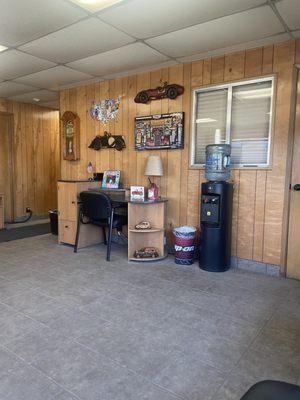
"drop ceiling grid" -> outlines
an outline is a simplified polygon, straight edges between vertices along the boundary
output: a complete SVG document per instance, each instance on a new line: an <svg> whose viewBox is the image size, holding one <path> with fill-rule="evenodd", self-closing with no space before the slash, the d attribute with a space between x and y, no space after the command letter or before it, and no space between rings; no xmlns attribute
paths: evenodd
<svg viewBox="0 0 300 400"><path fill-rule="evenodd" d="M49 99L45 98L44 102L53 101L53 91L57 91L64 87L95 80L101 80L130 73L130 71L151 69L164 63L170 65L217 53L226 48L237 48L243 44L235 39L233 30L229 31L227 40L214 39L214 29L224 29L226 20L236 21L237 26L240 18L246 19L251 14L256 14L256 21L263 12L270 29L255 37L244 35L243 42L253 46L261 40L271 41L282 40L293 36L295 30L295 37L299 36L300 21L299 0L223 0L201 0L204 12L196 14L200 0L175 1L171 0L151 0L151 7L157 11L156 21L149 12L137 21L135 13L141 15L138 4L143 8L148 0L125 0L99 12L92 12L70 0L50 0L55 10L60 4L71 13L63 25L63 16L55 24L50 21L47 26L47 33L39 35L28 32L26 37L31 36L30 40L16 43L0 54L0 97L17 98L29 98L29 94L49 93ZM211 27L210 37L205 40L193 40L193 36L207 26ZM99 47L95 37L89 42L89 34L96 35L102 32L105 39L104 44L99 37ZM74 35L74 42L69 50L63 51ZM132 60L128 60L126 52L133 49ZM26 0L36 5L40 0ZM11 0L12 5L17 3L23 0ZM260 23L260 30L263 31L263 17ZM204 29L201 36L206 35L209 30ZM78 40L81 30L84 26L82 37ZM79 41L81 45L79 50L75 48ZM253 18L253 31L257 29ZM155 9L155 3L162 5ZM185 6L185 10L180 7L183 2ZM169 18L173 11L175 18ZM207 44L214 40L210 48ZM52 38L56 39L57 47L53 41ZM144 22L150 19L150 25ZM115 37L109 37L111 31ZM170 5L177 5L173 10ZM19 84L20 92L16 91ZM0 5L6 0L0 0ZM49 10L51 16L54 10ZM1 75L1 68L5 69ZM4 61L1 66L1 57ZM47 43L49 50L47 54Z"/></svg>

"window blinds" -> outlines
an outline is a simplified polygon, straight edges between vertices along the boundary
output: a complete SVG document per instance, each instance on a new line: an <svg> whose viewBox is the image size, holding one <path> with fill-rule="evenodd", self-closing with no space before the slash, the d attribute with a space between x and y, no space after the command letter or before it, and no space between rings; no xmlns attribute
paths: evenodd
<svg viewBox="0 0 300 400"><path fill-rule="evenodd" d="M208 144L215 143L215 132L218 128L221 133L221 141L230 143L232 147L231 160L231 165L246 166L267 166L269 161L269 148L273 85L273 78L264 78L260 80L244 82L237 84L231 84L217 88L208 89L196 91L195 101L194 140L194 157L193 162L200 165L205 163L205 149Z"/></svg>
<svg viewBox="0 0 300 400"><path fill-rule="evenodd" d="M245 164L256 165L267 164L268 160L268 142L269 136L270 114L272 87L272 83L269 81L233 87L232 92L232 107L231 130L231 146L232 144L231 160L232 164Z"/></svg>
<svg viewBox="0 0 300 400"><path fill-rule="evenodd" d="M227 105L228 89L222 89L218 90L213 90L197 93L197 103L195 115L196 115L195 126L195 164L201 164L205 163L205 149L208 144L214 143L215 139L215 133L216 129L220 129L221 133L221 139L224 143L226 140L226 125Z"/></svg>

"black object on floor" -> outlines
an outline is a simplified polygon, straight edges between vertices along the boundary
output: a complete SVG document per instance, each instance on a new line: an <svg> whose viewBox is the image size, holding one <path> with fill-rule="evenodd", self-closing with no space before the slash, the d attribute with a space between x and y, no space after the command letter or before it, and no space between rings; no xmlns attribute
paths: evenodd
<svg viewBox="0 0 300 400"><path fill-rule="evenodd" d="M36 236L46 234L51 232L50 227L50 223L46 222L48 223L43 223L34 225L24 226L25 227L12 228L7 230L5 229L0 231L0 243L2 242L6 242L21 239L28 237Z"/></svg>
<svg viewBox="0 0 300 400"><path fill-rule="evenodd" d="M58 235L58 210L50 210L49 213L50 223L51 229L51 233L55 235Z"/></svg>
<svg viewBox="0 0 300 400"><path fill-rule="evenodd" d="M201 229L200 248L199 265L201 269L213 272L222 272L230 269L231 259L231 235L232 213L233 189L233 184L225 181L213 182L210 181L202 183L201 188Z"/></svg>
<svg viewBox="0 0 300 400"><path fill-rule="evenodd" d="M257 383L250 388L247 392L240 400L300 400L300 387L296 385L291 384L279 381L266 380Z"/></svg>

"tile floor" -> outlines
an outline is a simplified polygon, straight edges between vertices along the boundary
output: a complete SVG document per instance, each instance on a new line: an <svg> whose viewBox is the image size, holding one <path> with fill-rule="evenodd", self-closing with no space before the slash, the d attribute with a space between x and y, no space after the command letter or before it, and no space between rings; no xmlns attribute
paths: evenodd
<svg viewBox="0 0 300 400"><path fill-rule="evenodd" d="M175 266L172 258L156 263L147 264L127 263L125 248L113 247L112 262L105 262L105 246L95 246L74 254L70 247L58 246L51 234L37 237L0 244L0 400L7 400L202 400L238 400L251 384L262 379L278 379L300 384L300 282L233 270L220 274L209 273L199 270L196 264L190 267Z"/></svg>

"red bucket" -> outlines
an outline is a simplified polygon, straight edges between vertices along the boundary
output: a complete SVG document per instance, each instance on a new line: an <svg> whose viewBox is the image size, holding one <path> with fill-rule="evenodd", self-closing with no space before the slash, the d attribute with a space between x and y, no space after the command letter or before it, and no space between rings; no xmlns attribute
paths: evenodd
<svg viewBox="0 0 300 400"><path fill-rule="evenodd" d="M175 239L174 245L175 249L175 263L182 265L189 265L193 264L194 260L196 230L196 228L189 226L182 226L173 230L173 232Z"/></svg>

